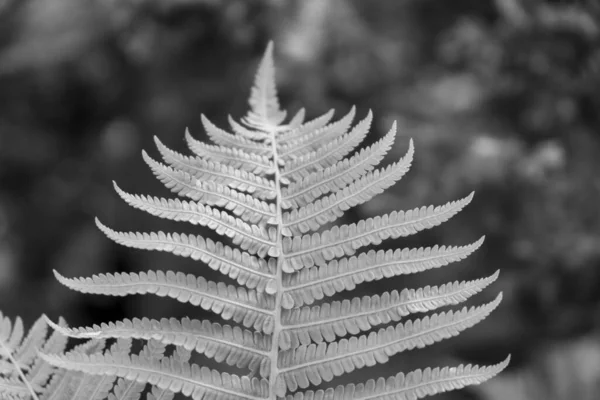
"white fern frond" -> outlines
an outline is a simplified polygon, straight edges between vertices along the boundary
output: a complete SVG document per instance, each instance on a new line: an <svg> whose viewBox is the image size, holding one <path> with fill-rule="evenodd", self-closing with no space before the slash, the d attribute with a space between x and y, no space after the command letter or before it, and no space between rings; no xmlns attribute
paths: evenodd
<svg viewBox="0 0 600 400"><path fill-rule="evenodd" d="M142 355L136 356L109 353L89 355L77 352L60 355L40 355L48 362L58 367L72 370L81 371L89 374L115 376L141 382L147 382L162 389L166 389L198 399L206 397L217 400L223 399L232 400L257 400L267 398L268 394L268 384L266 380L251 379L231 374L218 372L214 370L185 362L178 361L172 357L166 357L159 361L150 359Z"/></svg>
<svg viewBox="0 0 600 400"><path fill-rule="evenodd" d="M156 386L152 386L152 389L150 393L148 393L146 399L149 400L173 400L175 393L168 389L162 389ZM180 346L175 348L172 357L175 361L179 363L183 362L186 363L190 361L191 355L191 351L189 351Z"/></svg>
<svg viewBox="0 0 600 400"><path fill-rule="evenodd" d="M509 355L505 360L495 365L485 366L471 365L452 367L417 369L406 374L400 373L388 378L369 379L366 383L342 385L324 390L300 392L287 396L285 400L346 400L350 399L359 400L396 400L419 399L424 397L462 388L466 386L480 384L494 377L506 368L511 360Z"/></svg>
<svg viewBox="0 0 600 400"><path fill-rule="evenodd" d="M237 149L245 152L262 156L268 156L270 153L270 148L264 144L260 143L241 137L234 135L219 128L209 120L203 113L201 116L201 122L207 134L212 141L218 145L229 148Z"/></svg>
<svg viewBox="0 0 600 400"><path fill-rule="evenodd" d="M267 179L245 171L237 169L225 164L198 159L194 159L180 154L168 148L155 137L156 145L164 160L173 167L185 172L202 181L209 181L228 186L239 191L251 193L255 196L261 199L271 199L274 195L274 183Z"/></svg>
<svg viewBox="0 0 600 400"><path fill-rule="evenodd" d="M482 246L485 236L473 243L465 246L440 246L413 248L408 248L393 250L372 250L355 256L333 260L322 266L302 269L293 274L285 274L283 282L285 303L298 307L322 299L326 296L332 296L344 290L352 290L359 284L383 279L395 276L422 272L430 269L437 268L465 259Z"/></svg>
<svg viewBox="0 0 600 400"><path fill-rule="evenodd" d="M457 335L462 331L473 326L488 316L498 305L502 298L501 293L495 300L485 305L468 309L466 307L457 312L449 311L422 318L381 329L368 335L346 339L342 339L338 342L304 345L292 350L284 351L279 360L280 374L277 379L285 382L288 390L293 391L333 380L333 378L360 368L387 362L392 355L415 348L422 348L437 342Z"/></svg>
<svg viewBox="0 0 600 400"><path fill-rule="evenodd" d="M217 283L193 275L170 271L152 271L136 273L129 273L101 274L86 278L67 278L54 271L55 275L59 282L73 290L84 293L117 296L122 296L151 293L161 297L167 296L183 303L189 303L220 315L225 320L231 320L265 333L271 333L273 328L272 311L274 307L273 299L261 293L243 288L225 284L221 282Z"/></svg>
<svg viewBox="0 0 600 400"><path fill-rule="evenodd" d="M207 227L219 234L230 238L234 244L252 254L256 254L263 257L267 254L274 256L278 255L276 245L276 234L275 229L269 229L256 225L249 225L241 219L235 217L224 211L197 203L178 199L169 199L139 195L133 195L116 188L119 195L131 206L158 217L176 221L183 221Z"/></svg>
<svg viewBox="0 0 600 400"><path fill-rule="evenodd" d="M54 326L53 336L87 339L90 347L78 346L71 352L52 355L45 347L37 361L22 363L22 370L34 376L33 390L66 390L88 400L104 400L108 390L108 400L139 400L145 391L147 400L172 400L177 392L197 400L295 400L412 399L481 382L503 369L507 362L496 366L425 370L358 385L347 385L325 390L312 387L363 367L387 362L395 353L423 347L456 335L487 317L501 300L501 295L486 305L454 311L438 310L468 300L496 280L499 273L484 278L360 296L354 295L320 302L326 297L355 289L358 284L435 269L464 259L482 245L483 238L467 246L440 246L386 250L377 247L388 239L408 236L447 222L470 202L473 195L446 204L392 212L346 225L326 227L351 208L367 202L402 179L412 163L414 147L411 139L405 156L396 162L381 164L393 145L397 123L380 140L369 140L370 146L361 146L374 122L371 111L354 125L355 107L340 119L333 120L333 110L306 122L303 108L288 120L278 100L271 42L261 60L251 91L248 111L240 121L228 116L229 127L221 129L202 114L201 122L212 144L195 140L187 130L185 137L192 156L178 153L154 138L165 165L142 152L143 158L159 181L179 198L129 194L115 185L116 192L131 206L161 218L200 225L226 237L219 242L193 234L117 232L97 222L99 228L116 243L138 249L163 251L200 261L236 281L237 285L208 281L203 277L171 271L101 274L86 278L66 278L55 272L58 281L79 292L117 296L154 294L198 306L232 324L196 319L129 319L81 328ZM191 363L192 349L195 357L241 371L242 377L219 372ZM0 356L0 371L11 371L11 363ZM105 342L116 339L119 345L105 350ZM48 396L38 400L60 400L54 391ZM411 313L434 313L406 319ZM0 333L5 342L17 342L9 336ZM298 388L318 390L293 394ZM22 359L32 360L28 352Z"/></svg>
<svg viewBox="0 0 600 400"><path fill-rule="evenodd" d="M41 342L26 344L24 341L23 346L31 347L35 353L32 357L34 357L30 366L27 372L27 377L35 391L39 393L44 393L49 379L57 372L55 367L45 362L37 356L39 351L46 353L61 353L67 348L68 338L61 334L56 330L51 333L46 340L45 334L40 338ZM41 317L36 322L32 328L32 330L41 325L48 326L45 320L45 316ZM58 322L57 326L66 326L65 320L61 317ZM45 340L44 344L39 344L44 341ZM46 327L43 331L46 332Z"/></svg>
<svg viewBox="0 0 600 400"><path fill-rule="evenodd" d="M354 254L356 250L366 245L379 244L385 239L407 236L438 225L450 219L466 206L472 200L473 192L466 197L457 201L449 202L442 206L433 207L433 206L417 208L411 210L395 212L361 221L355 224L336 226L319 234L287 237L283 241L283 250L286 257L283 270L288 273L315 265L321 265L334 258Z"/></svg>
<svg viewBox="0 0 600 400"><path fill-rule="evenodd" d="M145 382L138 382L134 380L127 380L121 377L120 376L112 389L112 391L108 396L107 400L139 400L142 392L145 388ZM149 359L159 361L163 356L165 354L166 346L161 343L154 340L149 340L143 347L140 353ZM86 377L91 377L95 379L102 379L104 378L113 379L116 377L104 375L90 375L86 374ZM114 350L112 348L105 352L107 354L112 354ZM130 351L123 353L119 348L119 354L128 355Z"/></svg>
<svg viewBox="0 0 600 400"><path fill-rule="evenodd" d="M367 174L344 188L303 207L286 212L283 216L283 223L282 234L286 236L298 235L319 229L322 225L337 220L348 209L366 202L390 187L402 178L408 171L412 162L414 150L411 140L407 154L399 161L383 169L376 170Z"/></svg>
<svg viewBox="0 0 600 400"><path fill-rule="evenodd" d="M355 149L363 140L369 131L372 120L372 114L370 110L367 117L358 123L351 131L340 137L336 138L326 145L301 156L289 157L285 161L284 168L281 172L281 178L287 180L292 179L296 181L306 177L312 173L321 169L334 165L345 157Z"/></svg>
<svg viewBox="0 0 600 400"><path fill-rule="evenodd" d="M258 175L263 174L272 173L274 169L272 162L265 156L257 155L253 153L247 153L241 150L217 145L212 145L196 140L186 128L185 134L185 138L189 148L193 153L204 160L217 162L229 165L234 168L243 170Z"/></svg>
<svg viewBox="0 0 600 400"><path fill-rule="evenodd" d="M4 357L7 358L13 356L18 365L11 366L14 368L27 369L33 361L35 354L35 347L43 343L47 333L47 326L42 319L38 319L34 324L25 338L25 331L21 317L16 317L13 323L9 317L3 316L0 312L0 359Z"/></svg>
<svg viewBox="0 0 600 400"><path fill-rule="evenodd" d="M334 115L335 110L331 109L326 113L318 117L306 122L302 122L299 124L293 118L288 125L290 129L288 131L280 132L277 138L277 144L286 144L292 140L298 140L308 135L311 135L315 130L323 128L330 122Z"/></svg>
<svg viewBox="0 0 600 400"><path fill-rule="evenodd" d="M258 130L253 130L249 129L238 123L229 115L228 118L228 122L234 133L241 137L255 141L261 142L270 139L270 135L262 131Z"/></svg>
<svg viewBox="0 0 600 400"><path fill-rule="evenodd" d="M162 389L158 388L155 386L153 386L152 391L146 395L146 400L173 400L175 395L175 393L167 389Z"/></svg>
<svg viewBox="0 0 600 400"><path fill-rule="evenodd" d="M106 227L97 218L95 223L106 236L117 243L132 248L170 252L177 255L203 261L212 269L228 276L246 287L271 294L275 293L274 271L269 270L267 262L263 259L223 244L201 236L161 232L153 233L118 232Z"/></svg>
<svg viewBox="0 0 600 400"><path fill-rule="evenodd" d="M145 153L142 154L145 161L150 167L154 174L168 189L177 194L210 205L214 205L225 208L246 221L250 223L259 223L263 222L274 223L276 214L274 205L253 197L251 195L239 192L226 186L211 182L201 181L186 172L179 170L175 170L154 160Z"/></svg>
<svg viewBox="0 0 600 400"><path fill-rule="evenodd" d="M328 193L337 191L369 172L380 162L390 149L395 139L395 126L381 140L369 147L364 149L349 159L345 159L330 167L312 173L305 178L291 184L282 190L282 206L285 208L296 208L308 205L321 196Z"/></svg>
<svg viewBox="0 0 600 400"><path fill-rule="evenodd" d="M31 393L28 389L18 378L10 377L8 378L4 377L0 377L0 393L2 393L1 398L11 400L28 399L31 397Z"/></svg>
<svg viewBox="0 0 600 400"><path fill-rule="evenodd" d="M285 143L280 145L279 152L279 156L284 160L288 157L297 158L307 154L329 143L336 138L347 133L351 126L356 114L356 108L352 107L350 111L345 116L339 120L317 129L314 129L315 122L306 124L306 130L310 129L309 133L302 135L301 128L299 130L300 136L290 140ZM315 120L319 123L321 121Z"/></svg>
<svg viewBox="0 0 600 400"><path fill-rule="evenodd" d="M59 327L48 321L52 327L67 336L81 339L120 338L128 338L150 340L155 340L165 345L173 345L180 346L188 350L193 350L217 361L232 366L254 370L260 370L261 376L267 377L270 367L269 351L271 346L270 337L234 326L223 325L206 320L201 321L194 319L184 318L180 320L174 318L157 320L145 318L139 319L135 318L131 320L126 319L118 322L103 323L99 326L75 328Z"/></svg>
<svg viewBox="0 0 600 400"><path fill-rule="evenodd" d="M296 114L291 118L287 125L290 131L293 131L299 127L304 124L305 119L306 115L306 111L305 108L300 108ZM280 135L280 140L283 139Z"/></svg>
<svg viewBox="0 0 600 400"><path fill-rule="evenodd" d="M249 99L250 110L242 120L248 125L267 132L281 124L286 116L286 112L280 108L275 81L273 54L273 43L270 42L259 65L251 91Z"/></svg>
<svg viewBox="0 0 600 400"><path fill-rule="evenodd" d="M103 385L103 383L92 376L87 376L80 372L69 371L58 368L54 365L46 362L45 358L41 355L48 354L43 350L38 354L40 355L39 362L49 365L56 371L41 392L40 400L78 400L82 397L74 397L80 394L83 387L91 389ZM91 340L76 346L68 353L79 353L91 354L100 351L105 347L105 340ZM90 393L85 393L86 399L97 400L90 397ZM111 387L115 379L111 379L109 383ZM101 399L106 399L106 396Z"/></svg>
<svg viewBox="0 0 600 400"><path fill-rule="evenodd" d="M285 336L290 336L280 340L280 346L283 350L287 350L282 344L288 343L292 348L312 343L331 342L348 334L355 335L371 329L375 326L388 323L392 321L397 322L411 313L432 311L441 307L458 304L483 290L497 279L499 271L491 276L472 281L454 282L439 286L427 286L423 288L388 292L379 295L356 297L351 300L335 301L331 303L324 303L318 306L297 308L282 311L282 322Z"/></svg>
<svg viewBox="0 0 600 400"><path fill-rule="evenodd" d="M45 351L64 352L66 345L66 338L58 336L55 331L48 337L48 327L43 317L39 318L30 329L27 335L20 317L15 318L14 322L0 312L0 365L1 369L0 384L0 398L30 399L38 400L46 385L49 378L56 372L56 368L42 361L37 355L38 349ZM64 324L62 317L58 324Z"/></svg>

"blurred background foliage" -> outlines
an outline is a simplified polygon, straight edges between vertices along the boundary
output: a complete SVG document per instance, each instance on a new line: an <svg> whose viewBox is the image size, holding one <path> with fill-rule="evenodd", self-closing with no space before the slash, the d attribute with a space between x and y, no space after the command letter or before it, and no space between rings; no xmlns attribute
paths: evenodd
<svg viewBox="0 0 600 400"><path fill-rule="evenodd" d="M190 313L174 302L144 298L110 299L72 293L54 282L53 268L68 276L85 276L103 272L169 269L198 272L196 263L170 255L123 249L106 239L93 225L94 215L117 230L164 230L191 232L193 228L151 218L124 205L112 190L112 178L127 191L165 196L168 192L156 181L139 156L142 148L157 156L152 140L155 134L170 147L183 151L185 126L198 138L205 137L199 123L200 111L224 127L228 113L241 117L256 64L269 38L276 42L278 80L284 105L293 112L304 106L313 118L334 107L341 116L355 103L361 113L375 109L374 133L366 140L373 143L397 119L400 129L393 152L396 158L405 153L409 137L415 138L416 160L410 174L392 190L348 214L347 219L453 200L476 190L475 202L449 223L400 242L402 246L463 245L486 234L486 245L467 261L433 272L361 286L356 294L475 278L503 269L498 284L474 301L490 300L499 289L506 295L502 307L484 323L447 342L396 357L377 371L389 376L397 370L460 362L495 363L511 352L514 360L509 370L487 385L437 397L441 399L536 400L597 399L600 386L600 217L600 3L595 1L523 0L296 0L0 0L0 308L8 315L22 315L28 323L43 312L55 319L62 314L73 326L142 315L160 317Z"/></svg>

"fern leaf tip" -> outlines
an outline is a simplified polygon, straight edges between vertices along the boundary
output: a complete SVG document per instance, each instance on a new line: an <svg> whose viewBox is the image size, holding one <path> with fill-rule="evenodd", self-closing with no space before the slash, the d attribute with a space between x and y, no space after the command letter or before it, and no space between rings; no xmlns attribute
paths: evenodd
<svg viewBox="0 0 600 400"><path fill-rule="evenodd" d="M162 141L161 141L157 135L154 135L153 138L153 140L158 148L161 149L167 148L166 147Z"/></svg>
<svg viewBox="0 0 600 400"><path fill-rule="evenodd" d="M55 277L59 282L60 283L68 287L67 281L68 283L68 278L67 278L59 273L56 269L53 269L53 273Z"/></svg>
<svg viewBox="0 0 600 400"><path fill-rule="evenodd" d="M96 225L99 229L103 231L107 229L108 229L108 227L102 223L98 217L94 217L94 221Z"/></svg>

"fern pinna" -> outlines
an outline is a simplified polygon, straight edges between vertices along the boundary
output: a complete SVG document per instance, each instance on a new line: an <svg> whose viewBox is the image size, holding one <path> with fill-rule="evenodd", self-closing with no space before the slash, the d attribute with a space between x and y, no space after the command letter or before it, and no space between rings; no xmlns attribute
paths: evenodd
<svg viewBox="0 0 600 400"><path fill-rule="evenodd" d="M492 283L498 275L476 280L330 302L324 298L353 289L360 283L437 268L465 258L482 244L482 239L465 246L358 252L361 248L428 229L447 221L471 201L472 196L440 206L394 212L349 224L322 229L352 207L362 204L396 183L408 170L414 157L412 140L404 157L392 165L376 168L394 142L396 126L372 146L354 152L368 132L372 121L371 113L352 127L355 110L333 123L331 112L305 123L303 109L286 123L286 113L280 109L275 86L272 48L270 44L258 69L249 100L250 109L239 123L230 118L231 133L221 129L202 116L202 123L213 144L199 142L186 132L186 140L194 156L183 156L155 140L166 166L143 153L144 159L162 184L184 199L169 199L129 194L115 185L116 191L129 205L159 217L205 226L226 237L227 244L191 234L117 232L97 222L100 229L115 242L132 248L165 251L197 260L235 280L240 285L231 285L177 272L119 273L72 279L56 274L61 283L80 292L118 296L149 293L171 297L213 312L234 325L190 319L134 319L84 328L55 328L71 337L101 339L151 339L178 349L190 350L244 371L240 375L208 369L173 356L153 358L148 355L106 351L92 355L81 353L42 356L54 365L91 374L116 376L200 399L414 399L483 382L505 368L509 359L491 367L464 366L427 369L322 390L314 387L357 369L387 362L392 355L409 349L420 348L453 336L483 320L499 303L502 297L482 306L438 313L405 321L407 315L460 303Z"/></svg>

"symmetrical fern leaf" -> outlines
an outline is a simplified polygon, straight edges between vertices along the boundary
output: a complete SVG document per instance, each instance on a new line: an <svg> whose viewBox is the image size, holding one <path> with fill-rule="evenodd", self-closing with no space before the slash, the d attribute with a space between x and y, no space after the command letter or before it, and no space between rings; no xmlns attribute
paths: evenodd
<svg viewBox="0 0 600 400"><path fill-rule="evenodd" d="M109 295L154 294L197 306L221 317L221 322L192 319L131 319L76 329L51 324L61 334L95 342L117 338L116 345L104 351L75 350L65 354L45 354L42 358L56 366L98 377L118 379L110 399L137 397L146 382L154 385L148 399L171 399L176 392L198 399L413 399L482 382L501 371L509 361L488 367L433 368L324 390L301 391L361 368L387 362L395 353L426 346L453 336L485 319L501 300L501 295L486 305L404 319L413 313L423 313L463 302L495 281L499 273L485 278L334 301L314 302L344 291L351 291L360 283L441 267L464 259L482 245L483 238L467 246L388 250L375 249L356 254L362 247L380 245L384 240L404 237L441 224L460 212L472 199L472 194L447 204L400 211L322 229L344 215L349 208L365 203L400 180L408 172L414 156L414 144L409 140L406 155L395 163L379 166L396 137L396 125L372 146L359 150L359 145L368 133L373 120L371 111L353 127L355 108L333 123L333 110L306 123L303 109L287 122L278 100L270 44L258 69L249 100L250 108L240 123L229 117L230 133L202 116L202 124L213 144L200 142L187 131L185 137L193 156L179 154L155 139L165 165L143 153L144 159L158 179L179 198L163 198L130 194L114 185L118 195L135 208L155 216L210 228L222 238L216 241L193 234L153 232L146 233L118 232L97 222L100 229L113 241L132 248L169 252L198 261L236 281L237 285L210 281L195 275L169 271L103 274L87 278L67 278L55 273L60 282L79 292ZM190 351L232 368L234 372L219 372L191 362ZM148 341L138 355L122 350L129 339Z"/></svg>
<svg viewBox="0 0 600 400"><path fill-rule="evenodd" d="M13 321L0 313L0 399L47 399L50 388L49 380L55 379L55 375L62 372L52 365L47 363L38 357L38 350L48 353L59 353L65 350L67 343L67 338L56 331L49 334L48 327L44 317L39 318L34 324L26 336L21 317L18 317ZM64 326L65 322L61 319L55 326L60 327Z"/></svg>

